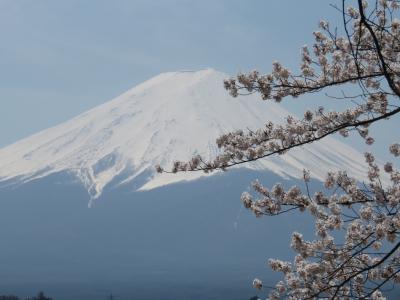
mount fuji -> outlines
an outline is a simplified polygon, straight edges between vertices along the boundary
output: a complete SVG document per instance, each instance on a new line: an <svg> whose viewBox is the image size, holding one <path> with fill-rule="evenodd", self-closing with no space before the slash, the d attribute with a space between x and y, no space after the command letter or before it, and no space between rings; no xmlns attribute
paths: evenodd
<svg viewBox="0 0 400 300"><path fill-rule="evenodd" d="M264 103L255 95L231 98L223 87L223 80L229 75L210 69L194 72L174 72L161 74L135 87L118 97L55 127L47 129L0 150L0 235L2 243L0 254L0 293L18 293L25 298L37 292L39 288L59 300L87 300L106 299L112 292L119 300L138 299L207 299L249 299L255 295L251 283L255 276L273 284L281 278L264 267L266 258L292 259L292 251L289 246L291 233L298 230L307 238L314 237L314 225L305 214L285 214L278 218L263 218L255 220L253 214L244 211L240 195L256 177L266 184L280 182L284 185L303 184L300 180L303 168L310 169L313 178L323 180L327 170L344 169L357 178L364 179L364 157L357 151L335 139L331 138L235 169L228 172L157 174L154 165L159 164L168 169L175 160L185 160L197 153L210 158L218 153L214 140L222 133L244 128L255 129L269 121L281 123L290 112L273 102ZM312 192L322 184L314 180L310 186ZM88 198L95 200L93 209L87 209Z"/></svg>
<svg viewBox="0 0 400 300"><path fill-rule="evenodd" d="M196 154L211 158L219 153L214 140L223 133L243 128L257 129L268 121L277 123L282 122L290 113L274 102L262 103L257 95L230 97L223 86L223 81L229 75L210 69L198 71L187 71L163 73L134 87L123 94L68 121L19 141L0 150L0 182L24 183L53 174L66 171L78 179L85 187L92 199L98 198L106 186L115 185L134 184L139 190L147 190L181 181L194 180L206 175L199 172L171 174L156 174L154 166L158 164L167 169L172 166L173 161L189 159ZM362 178L365 172L363 156L352 148L333 138L327 138L323 141L294 150L286 154L248 164L245 168L268 171L285 178L297 178L301 176L303 168L309 169L313 177L319 180L324 178L326 170L347 169L349 173L357 178Z"/></svg>

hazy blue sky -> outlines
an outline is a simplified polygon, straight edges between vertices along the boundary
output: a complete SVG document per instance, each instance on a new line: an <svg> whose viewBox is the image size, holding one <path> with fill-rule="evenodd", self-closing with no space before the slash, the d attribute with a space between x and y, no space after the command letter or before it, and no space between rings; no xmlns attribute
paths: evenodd
<svg viewBox="0 0 400 300"><path fill-rule="evenodd" d="M337 0L267 0L204 0L200 1L190 0L66 0L62 1L42 0L0 0L0 99L1 103L0 120L0 146L4 146L39 130L55 125L92 107L107 101L135 85L161 72L185 69L199 69L210 67L232 74L257 68L267 72L273 60L279 60L294 68L298 60L300 46L310 42L319 20L323 17L340 22L340 15L329 5ZM391 139L393 132L384 136Z"/></svg>

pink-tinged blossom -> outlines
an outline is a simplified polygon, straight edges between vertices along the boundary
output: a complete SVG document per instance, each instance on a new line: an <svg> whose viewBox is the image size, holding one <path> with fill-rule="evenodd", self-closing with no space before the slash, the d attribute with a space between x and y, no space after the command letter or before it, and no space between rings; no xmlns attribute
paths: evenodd
<svg viewBox="0 0 400 300"><path fill-rule="evenodd" d="M389 149L391 154L392 154L396 157L398 157L400 154L400 144L398 143L394 143L396 144L392 144Z"/></svg>

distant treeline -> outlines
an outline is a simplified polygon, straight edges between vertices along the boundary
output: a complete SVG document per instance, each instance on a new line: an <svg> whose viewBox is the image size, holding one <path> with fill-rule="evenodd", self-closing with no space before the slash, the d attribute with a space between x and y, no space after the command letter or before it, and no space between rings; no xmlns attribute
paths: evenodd
<svg viewBox="0 0 400 300"><path fill-rule="evenodd" d="M39 292L37 296L27 298L24 300L53 300L53 299L47 296L42 292ZM0 300L23 300L17 296L11 295L0 295Z"/></svg>

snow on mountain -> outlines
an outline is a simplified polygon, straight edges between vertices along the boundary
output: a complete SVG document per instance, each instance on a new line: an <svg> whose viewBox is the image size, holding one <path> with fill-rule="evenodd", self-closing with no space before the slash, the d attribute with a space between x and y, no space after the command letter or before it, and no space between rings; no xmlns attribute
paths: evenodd
<svg viewBox="0 0 400 300"><path fill-rule="evenodd" d="M268 121L280 122L290 113L274 102L262 103L257 95L234 98L230 97L223 87L223 81L228 75L211 69L194 72L188 71L163 73L131 89L110 101L57 126L45 130L15 143L0 150L0 181L13 180L17 182L25 182L62 171L68 171L77 177L85 186L92 198L100 196L105 186L110 183L126 184L138 181L142 190L155 188L160 186L185 180L193 180L206 175L200 172L172 174L156 174L154 167L157 163L166 168L171 167L173 160L185 160L198 153L211 158L218 152L214 140L222 133L237 129L246 128L256 129ZM309 169L315 178L322 180L327 170L347 169L355 178L363 178L365 173L363 156L352 148L332 138L327 138L320 142L293 150L284 155L272 157L242 167L271 171L285 178L301 176L303 168Z"/></svg>

